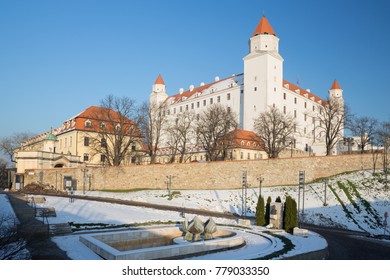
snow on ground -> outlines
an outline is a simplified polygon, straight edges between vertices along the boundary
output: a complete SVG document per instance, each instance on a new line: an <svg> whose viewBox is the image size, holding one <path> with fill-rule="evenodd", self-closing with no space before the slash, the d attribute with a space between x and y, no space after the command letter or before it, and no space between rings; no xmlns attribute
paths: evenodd
<svg viewBox="0 0 390 280"><path fill-rule="evenodd" d="M324 206L325 200L325 184L322 182L310 184L306 184L303 204L303 191L301 195L300 209L304 208L304 220L318 225L333 226L354 230L365 231L374 234L383 234L384 230L382 226L384 213L390 211L390 191L384 187L383 178L368 171L362 171L349 174L337 176L330 178L326 190L326 206ZM165 211L77 199L71 204L67 198L47 197L44 207L55 207L57 216L48 220L50 224L71 222L78 223L89 223L124 224L152 222L182 221L181 213L172 211ZM113 192L89 191L84 195L116 198L124 200L131 200L189 208L195 208L223 212L242 214L242 189L236 190L176 190L170 200L167 190L150 190L126 192ZM56 237L52 239L74 259L101 259L78 241L78 234L61 237ZM306 237L283 234L291 240L295 246L294 250L284 256L289 256L323 248L326 246L326 241L314 233L309 232ZM263 187L261 191L263 197L267 198L270 196L273 202L279 195L283 201L288 194L298 202L298 186L281 186L279 187ZM238 253L237 251L218 253L206 256L197 257L203 259L211 258L218 259L244 259L254 253L248 250L263 245L250 243L254 241L248 233L248 245ZM259 190L258 188L247 189L247 198L248 216L254 216ZM8 211L9 207L3 195L0 195L0 211ZM217 223L228 224L233 220L215 219ZM265 228L253 227L253 231L263 232ZM190 220L195 216L187 214L186 219ZM76 195L83 195L81 191L76 191ZM201 217L204 222L209 217Z"/></svg>

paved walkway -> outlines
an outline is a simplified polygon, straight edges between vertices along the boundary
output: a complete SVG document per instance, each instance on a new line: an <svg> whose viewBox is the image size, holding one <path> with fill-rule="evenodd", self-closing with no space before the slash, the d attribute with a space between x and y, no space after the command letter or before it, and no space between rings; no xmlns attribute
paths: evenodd
<svg viewBox="0 0 390 280"><path fill-rule="evenodd" d="M27 243L27 248L29 251L33 260L63 260L70 259L65 252L60 249L50 238L49 231L49 225L40 220L35 217L35 209L27 203L25 194L9 192L4 194L6 194L20 223L18 227L18 232L23 235Z"/></svg>

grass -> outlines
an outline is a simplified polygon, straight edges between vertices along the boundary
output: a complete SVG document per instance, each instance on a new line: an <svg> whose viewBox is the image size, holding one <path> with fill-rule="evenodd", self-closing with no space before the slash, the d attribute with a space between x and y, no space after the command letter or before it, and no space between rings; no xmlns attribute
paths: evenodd
<svg viewBox="0 0 390 280"><path fill-rule="evenodd" d="M360 207L358 206L356 202L352 197L348 189L342 182L338 181L337 180L337 184L340 189L344 192L350 202L357 211L358 212L360 213L361 211Z"/></svg>

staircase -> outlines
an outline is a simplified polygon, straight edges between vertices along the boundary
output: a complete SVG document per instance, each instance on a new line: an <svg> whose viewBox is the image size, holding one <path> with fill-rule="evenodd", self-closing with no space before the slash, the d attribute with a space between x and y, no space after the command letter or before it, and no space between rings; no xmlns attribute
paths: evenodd
<svg viewBox="0 0 390 280"><path fill-rule="evenodd" d="M67 223L62 223L58 224L51 224L49 227L49 232L51 236L64 235L71 234L72 232L71 226Z"/></svg>

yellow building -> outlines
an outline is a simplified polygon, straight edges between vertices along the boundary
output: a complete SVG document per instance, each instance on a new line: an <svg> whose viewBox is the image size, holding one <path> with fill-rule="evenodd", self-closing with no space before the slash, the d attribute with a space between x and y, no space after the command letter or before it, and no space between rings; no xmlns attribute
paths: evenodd
<svg viewBox="0 0 390 280"><path fill-rule="evenodd" d="M98 166L122 164L138 163L140 156L144 155L141 135L134 122L119 114L113 110L95 106L91 106L76 116L64 122L61 127L52 130L28 139L20 144L22 145L15 151L15 155L17 172L15 180L16 188L23 187L23 175L27 169L39 169L84 166ZM112 152L114 144L119 142L120 140L126 153L119 159Z"/></svg>

